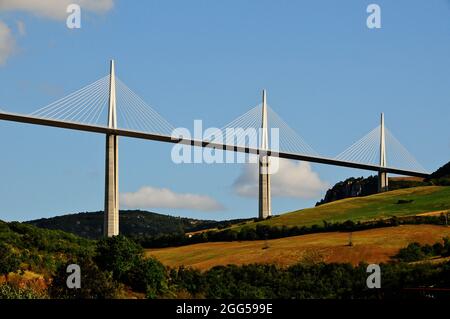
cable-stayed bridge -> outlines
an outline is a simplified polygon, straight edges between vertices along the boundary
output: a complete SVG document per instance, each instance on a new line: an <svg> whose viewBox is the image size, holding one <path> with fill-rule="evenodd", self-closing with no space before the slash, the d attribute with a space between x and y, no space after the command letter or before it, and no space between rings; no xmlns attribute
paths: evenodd
<svg viewBox="0 0 450 319"><path fill-rule="evenodd" d="M271 215L270 174L268 169L270 162L274 157L368 170L379 172L379 191L385 191L388 187L387 173L426 178L429 174L385 126L383 114L379 125L338 155L333 157L321 156L267 104L264 90L262 103L251 109L212 134L201 138L179 135L176 128L154 110L115 75L114 62L111 61L110 74L68 95L29 114L13 113L0 109L0 119L9 121L106 134L105 201L105 215L104 232L108 237L119 234L118 163L118 136L151 140L170 143L175 143L219 150L253 154L259 156L259 218L265 218ZM276 133L276 139L271 138L272 131Z"/></svg>

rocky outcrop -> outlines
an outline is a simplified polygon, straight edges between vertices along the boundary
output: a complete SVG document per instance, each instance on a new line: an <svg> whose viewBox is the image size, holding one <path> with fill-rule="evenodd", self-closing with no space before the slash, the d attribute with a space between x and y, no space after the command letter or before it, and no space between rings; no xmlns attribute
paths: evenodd
<svg viewBox="0 0 450 319"><path fill-rule="evenodd" d="M327 191L325 196L320 202L316 203L316 206L330 202L346 198L354 197L371 195L377 193L378 181L377 176L371 176L367 178L361 177L357 178L352 177L345 180L337 183L332 188Z"/></svg>

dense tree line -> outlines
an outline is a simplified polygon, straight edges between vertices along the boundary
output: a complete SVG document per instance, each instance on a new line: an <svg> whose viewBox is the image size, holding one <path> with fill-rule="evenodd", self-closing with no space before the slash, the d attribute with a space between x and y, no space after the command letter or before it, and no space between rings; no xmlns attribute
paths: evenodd
<svg viewBox="0 0 450 319"><path fill-rule="evenodd" d="M232 265L215 267L203 273L193 269L181 268L172 271L170 277L171 283L179 289L184 289L190 297L201 298L230 298L235 299L244 298L311 299L325 298L330 299L352 299L419 298L449 298L448 292L428 291L430 287L437 288L450 286L450 263L439 265L426 264L414 265L403 263L381 264L382 276L381 289L369 289L366 284L367 274L367 264L361 264L354 266L347 264L308 264L300 263L287 268L283 268L273 265L256 264L241 266Z"/></svg>
<svg viewBox="0 0 450 319"><path fill-rule="evenodd" d="M423 245L417 242L411 243L406 247L401 249L395 257L397 259L406 262L410 262L422 260L432 257L446 257L450 256L450 238L444 238L442 243L438 242L432 245L427 244Z"/></svg>
<svg viewBox="0 0 450 319"><path fill-rule="evenodd" d="M75 238L63 233L37 229L28 225L24 227L14 224L5 224L0 234L2 241L0 248L0 269L3 274L19 271L28 263L28 255L23 253L20 249L28 250L30 245L22 240L30 237L39 248L36 253L47 256L51 261L57 255L60 263L46 265L51 278L48 289L43 293L28 287L15 286L9 283L0 285L0 298L117 298L133 296L151 298L334 298L342 299L349 298L368 299L372 298L404 298L405 296L434 298L449 297L445 292L439 292L436 288L450 287L450 262L439 264L426 263L416 264L397 262L381 265L382 273L382 289L368 289L366 283L367 275L367 265L329 264L305 260L289 267L282 267L270 264L262 264L218 266L203 272L190 268L180 267L175 269L166 267L155 259L145 257L141 246L122 235L94 242ZM77 263L81 269L81 289L67 289L67 264ZM434 254L448 255L450 241L446 240L439 245L419 246L420 250L425 253L431 249ZM408 252L418 245L405 247ZM73 239L74 243L66 242L67 237ZM435 290L429 291L430 286Z"/></svg>
<svg viewBox="0 0 450 319"><path fill-rule="evenodd" d="M371 299L417 297L431 298L450 297L444 293L427 291L429 287L438 288L450 287L450 262L442 264L419 264L397 263L382 264L382 289L369 289L366 283L367 275L367 264L362 263L358 265L330 263L331 264L303 261L289 267L282 267L271 264L261 264L216 266L204 272L190 268L180 267L176 269L165 267L156 260L143 258L142 249L127 238L120 236L98 242L96 255L91 259L77 260L86 271L82 280L84 286L78 290L67 289L65 284L66 274L63 268L56 276L50 290L50 296L60 298L111 298L119 296L120 288L124 285L131 287L134 291L144 293L147 298L216 298L239 299L268 298L295 299L316 298L339 299Z"/></svg>
<svg viewBox="0 0 450 319"><path fill-rule="evenodd" d="M188 245L198 243L228 241L237 241L258 240L273 239L314 233L340 231L356 231L386 227L393 227L408 224L428 224L445 225L447 222L444 215L439 216L417 216L395 217L390 218L364 222L354 222L350 220L343 222L336 222L334 223L323 221L323 225L302 226L302 227L295 226L291 227L283 226L280 227L261 224L257 224L253 227L249 226L244 226L237 228L228 228L217 231L209 231L193 234L189 236L182 234L155 236L132 236L131 238L145 248L162 248L166 247Z"/></svg>
<svg viewBox="0 0 450 319"><path fill-rule="evenodd" d="M55 271L58 266L72 256L77 256L84 253L93 254L94 250L94 242L65 232L43 229L38 228L27 224L16 222L6 223L0 220L0 264L4 263L0 268L5 269L5 264L10 266L18 267L23 271L28 270L48 276Z"/></svg>
<svg viewBox="0 0 450 319"><path fill-rule="evenodd" d="M202 220L182 217L178 217L139 210L121 210L119 216L120 220L121 234L128 236L134 234L153 236L165 234L183 234L186 232L193 232L206 229L215 228L222 228L232 224L248 221L250 219L243 219L219 221L209 220ZM65 231L85 238L94 239L100 239L103 235L103 222L104 214L102 210L97 212L87 212L40 219L26 222L32 225L48 229Z"/></svg>
<svg viewBox="0 0 450 319"><path fill-rule="evenodd" d="M66 264L76 264L80 266L81 270L81 289L69 289L66 284L67 274L66 269L67 265L61 265L56 272L49 290L49 295L53 298L86 298L107 299L120 297L126 287L131 288L134 292L141 293L148 298L155 298L164 294L167 289L167 282L166 269L160 262L153 258L144 258L142 247L123 236L115 236L115 237L103 239L97 242L95 254L91 255L81 255L76 258L69 260Z"/></svg>

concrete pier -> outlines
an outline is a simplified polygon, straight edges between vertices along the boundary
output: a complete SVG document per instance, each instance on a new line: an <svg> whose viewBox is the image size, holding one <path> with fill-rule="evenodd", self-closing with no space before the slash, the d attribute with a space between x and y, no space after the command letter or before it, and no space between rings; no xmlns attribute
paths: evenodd
<svg viewBox="0 0 450 319"><path fill-rule="evenodd" d="M386 158L385 134L384 117L384 113L381 113L380 139L380 166L382 167L387 167ZM387 172L380 170L378 174L378 192L381 192L388 191L388 176Z"/></svg>
<svg viewBox="0 0 450 319"><path fill-rule="evenodd" d="M262 152L259 156L259 219L265 219L272 215L271 208L271 199L270 176L270 157ZM262 108L261 147L262 151L267 151L268 147L268 134L267 115L266 92L267 91L263 90L263 98Z"/></svg>
<svg viewBox="0 0 450 319"><path fill-rule="evenodd" d="M105 168L105 199L104 222L103 230L104 236L111 237L119 234L119 206L118 173L118 135L106 134L106 145ZM115 88L115 77L114 62L112 59L110 70L110 91L109 100L108 123L108 127L116 129L117 127L116 101Z"/></svg>

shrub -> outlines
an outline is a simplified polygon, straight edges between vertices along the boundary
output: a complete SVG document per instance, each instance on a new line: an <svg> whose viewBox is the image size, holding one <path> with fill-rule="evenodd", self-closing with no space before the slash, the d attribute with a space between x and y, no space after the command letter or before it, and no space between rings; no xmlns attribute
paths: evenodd
<svg viewBox="0 0 450 319"><path fill-rule="evenodd" d="M416 243L410 243L406 248L402 248L395 257L400 260L403 261L407 262L418 261L424 259L426 256L422 250L420 244L415 242Z"/></svg>
<svg viewBox="0 0 450 319"><path fill-rule="evenodd" d="M139 245L123 236L116 236L108 238L104 238L97 243L96 256L95 254L94 260L101 270L111 271L113 275L113 278L119 281L124 281L128 273L140 258L142 258L143 250Z"/></svg>
<svg viewBox="0 0 450 319"><path fill-rule="evenodd" d="M124 279L124 283L130 285L131 288L139 292L145 292L147 297L152 299L164 293L168 286L165 267L160 262L154 258L145 259L141 258L136 260Z"/></svg>
<svg viewBox="0 0 450 319"><path fill-rule="evenodd" d="M63 299L109 299L117 297L119 289L118 283L114 280L111 272L100 270L90 257L82 257L78 259L69 261L66 265L60 265L57 270L56 274L54 275L52 283L49 288L49 293L52 298ZM67 266L70 264L76 264L80 266L81 274L81 288L77 289L69 289L67 286L67 279L70 274L66 272Z"/></svg>
<svg viewBox="0 0 450 319"><path fill-rule="evenodd" d="M0 285L0 299L41 299L46 297L42 294L28 287L23 288L19 287L16 287L10 284L6 283Z"/></svg>
<svg viewBox="0 0 450 319"><path fill-rule="evenodd" d="M173 269L171 273L171 284L175 286L178 289L185 290L191 294L192 296L196 296L198 294L203 290L205 285L205 281L204 277L201 272L197 269L189 268L185 268L184 266L180 266L177 270Z"/></svg>
<svg viewBox="0 0 450 319"><path fill-rule="evenodd" d="M439 243L435 243L432 247L433 255L437 256L441 256L443 252L444 248L443 244L442 244L438 242Z"/></svg>
<svg viewBox="0 0 450 319"><path fill-rule="evenodd" d="M12 251L8 246L2 243L0 243L0 274L7 276L9 272L16 272L19 268L20 264L20 260L19 256Z"/></svg>
<svg viewBox="0 0 450 319"><path fill-rule="evenodd" d="M448 237L447 237L443 239L444 243L441 255L444 257L446 257L450 256L450 238Z"/></svg>

